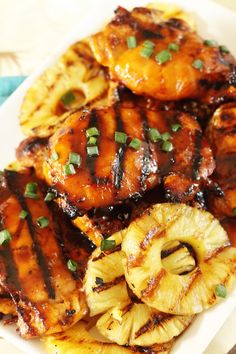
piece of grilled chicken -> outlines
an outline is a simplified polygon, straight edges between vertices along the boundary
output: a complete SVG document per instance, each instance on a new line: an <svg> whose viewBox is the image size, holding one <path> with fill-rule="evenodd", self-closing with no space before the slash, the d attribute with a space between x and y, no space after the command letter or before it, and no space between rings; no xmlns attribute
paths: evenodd
<svg viewBox="0 0 236 354"><path fill-rule="evenodd" d="M222 193L209 193L209 209L217 216L223 218L224 216L233 217L236 215L236 103L228 103L217 109L209 123L206 133L208 141L211 144L216 162L216 168L212 177L212 178L221 188Z"/></svg>
<svg viewBox="0 0 236 354"><path fill-rule="evenodd" d="M84 296L81 289L84 270L91 250L89 242L78 229L74 228L59 209L55 203L44 201L47 189L30 171L23 174L6 170L1 180L0 199L0 225L1 235L0 258L0 286L12 297L18 318L19 331L22 337L29 338L62 331L75 323L86 314L87 309ZM8 242L3 242L5 235ZM9 232L11 236L9 241Z"/></svg>
<svg viewBox="0 0 236 354"><path fill-rule="evenodd" d="M219 47L215 42L204 42L184 21L174 18L164 21L160 12L154 9L140 8L135 8L130 12L119 6L112 21L107 25L103 31L91 37L90 44L96 58L101 64L108 67L113 78L123 83L136 94L150 96L162 100L177 100L185 98L199 98L210 103L220 97L227 95L236 97L235 60L224 46Z"/></svg>
<svg viewBox="0 0 236 354"><path fill-rule="evenodd" d="M83 213L93 208L113 205L133 196L141 195L146 191L152 189L163 181L170 200L186 202L197 193L199 183L206 179L214 171L214 162L211 150L205 139L203 138L201 129L195 118L189 114L177 111L163 111L139 107L136 100L117 103L111 106L97 109L78 111L71 115L64 124L49 140L49 155L44 167L44 175L49 185L53 186L76 213ZM96 145L91 147L87 136L90 128L96 132ZM127 137L126 143L120 143L119 137L115 138L117 132L123 138L125 133ZM79 154L74 156L80 162L75 164L70 158L71 153ZM138 139L134 148L129 145L133 139ZM90 155L90 150L95 150L95 155ZM176 184L177 180L185 182ZM173 178L175 183L170 183Z"/></svg>

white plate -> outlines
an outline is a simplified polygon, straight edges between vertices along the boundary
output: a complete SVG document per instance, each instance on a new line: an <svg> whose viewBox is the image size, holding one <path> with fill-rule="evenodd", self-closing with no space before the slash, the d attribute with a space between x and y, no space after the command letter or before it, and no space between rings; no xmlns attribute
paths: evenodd
<svg viewBox="0 0 236 354"><path fill-rule="evenodd" d="M127 8L146 4L148 0L80 0L87 9L87 15L81 19L78 13L78 26L66 39L60 48L55 51L51 58L44 63L34 74L30 76L4 104L0 109L0 168L4 168L8 163L14 160L14 152L16 147L23 138L18 125L18 119L19 109L25 93L27 89L41 72L55 61L55 60L71 43L99 30L107 19L108 21L117 5L121 5ZM187 0L172 0L172 2L178 4L191 14L196 21L199 32L204 36L211 39L217 39L219 43L227 45L235 56L236 54L236 45L233 34L236 30L236 14L227 9L208 0L189 1ZM203 353L207 346L216 334L227 318L236 306L236 289L226 301L209 310L198 316L194 322L190 327L177 342L172 352L174 354L198 354ZM39 340L26 341L20 338L17 334L14 326L4 326L0 323L0 335L4 337L25 352L32 354L41 354L45 353L42 345Z"/></svg>

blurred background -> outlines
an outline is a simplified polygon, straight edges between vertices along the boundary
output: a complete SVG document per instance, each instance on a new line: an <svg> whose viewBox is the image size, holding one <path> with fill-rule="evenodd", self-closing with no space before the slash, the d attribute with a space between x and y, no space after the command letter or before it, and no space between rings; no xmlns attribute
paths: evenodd
<svg viewBox="0 0 236 354"><path fill-rule="evenodd" d="M78 22L79 18L83 18L85 0L0 0L0 105L29 74L45 59L53 53L54 48L60 45L67 34L74 29ZM204 354L225 354L235 345L236 339L235 331L236 325L236 310L228 320L214 339ZM11 344L0 338L0 353L4 354L9 351L12 354L23 354L20 350L15 348ZM232 10L236 12L236 0L212 0ZM236 354L236 349L229 353ZM170 3L175 1L168 0Z"/></svg>

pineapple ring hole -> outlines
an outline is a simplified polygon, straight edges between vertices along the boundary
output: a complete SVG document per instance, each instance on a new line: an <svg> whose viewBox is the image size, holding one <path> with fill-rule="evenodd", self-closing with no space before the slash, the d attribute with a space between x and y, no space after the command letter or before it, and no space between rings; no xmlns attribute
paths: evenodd
<svg viewBox="0 0 236 354"><path fill-rule="evenodd" d="M187 274L191 272L195 269L197 264L197 260L196 255L191 245L182 242L175 240L177 241L170 241L164 244L161 251L161 256L162 266L170 273L178 275L183 275Z"/></svg>

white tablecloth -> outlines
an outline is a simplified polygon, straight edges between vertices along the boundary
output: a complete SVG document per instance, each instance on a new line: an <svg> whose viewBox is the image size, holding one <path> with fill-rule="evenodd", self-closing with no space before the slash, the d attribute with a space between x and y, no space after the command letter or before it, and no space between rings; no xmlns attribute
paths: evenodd
<svg viewBox="0 0 236 354"><path fill-rule="evenodd" d="M29 75L37 66L44 59L50 54L51 48L56 48L66 34L74 28L79 19L83 17L85 0L0 0L0 75ZM205 354L226 354L233 346L236 342L236 310L227 321L207 349ZM23 354L23 352L11 345L3 339L0 339L0 353ZM222 4L236 11L236 0L215 0ZM191 353L191 347L188 352Z"/></svg>

